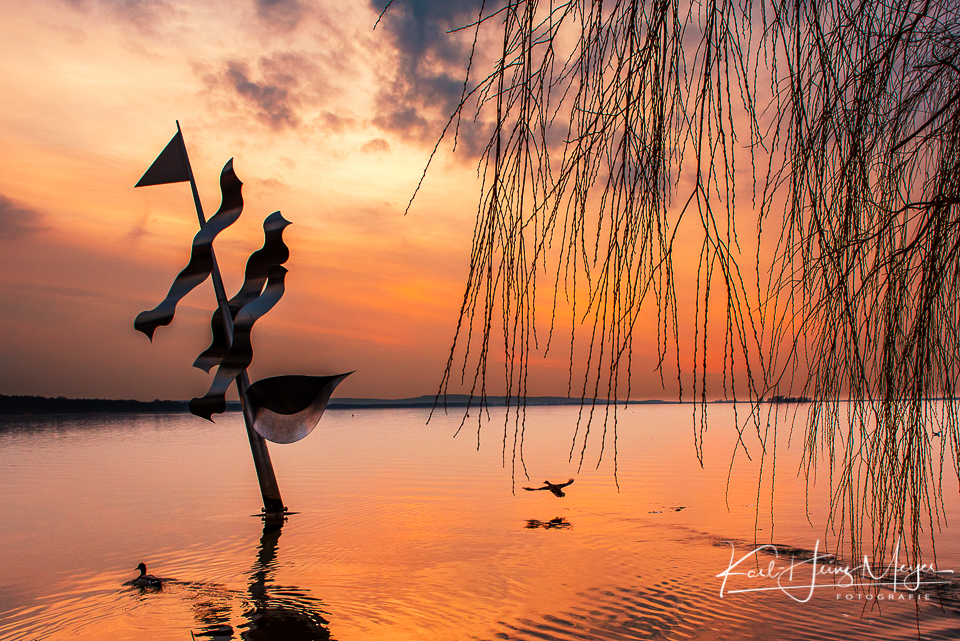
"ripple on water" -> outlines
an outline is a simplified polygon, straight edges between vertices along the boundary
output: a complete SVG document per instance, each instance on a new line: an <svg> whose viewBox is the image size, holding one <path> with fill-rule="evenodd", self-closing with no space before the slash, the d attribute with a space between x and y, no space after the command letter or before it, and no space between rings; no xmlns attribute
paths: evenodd
<svg viewBox="0 0 960 641"><path fill-rule="evenodd" d="M440 423L423 426L424 412L330 413L312 437L292 447L271 449L286 501L298 511L282 529L271 530L250 517L260 501L239 416L226 416L216 427L198 426L186 417L85 422L77 427L62 419L47 430L41 422L2 440L0 469L7 519L0 528L4 548L21 552L0 570L0 639L190 639L190 633L205 639L422 639L449 641L464 639L582 640L601 639L917 639L917 622L910 604L884 603L881 611L841 599L832 587L802 605L779 592L719 596L719 574L730 560L729 535L738 549L754 547L743 538L754 523L755 484L743 491L749 498L724 500L728 457L715 469L701 469L686 438L688 418L684 408L636 409L622 415L619 493L608 471L565 466L569 435L556 436L564 425L575 425L576 411L533 409L527 415L528 465L533 479L577 480L562 501L542 492L513 492L527 481L512 484L496 431L479 452L472 434L455 441ZM944 612L922 603L921 636L933 639L960 639L957 598L949 597ZM125 585L140 560L166 581L161 590L142 590ZM130 471L131 455L162 463L149 479ZM638 431L647 424L684 426L682 433ZM803 507L802 492L782 494L788 509ZM802 535L789 541L798 546L811 545ZM555 519L565 527L539 527Z"/></svg>

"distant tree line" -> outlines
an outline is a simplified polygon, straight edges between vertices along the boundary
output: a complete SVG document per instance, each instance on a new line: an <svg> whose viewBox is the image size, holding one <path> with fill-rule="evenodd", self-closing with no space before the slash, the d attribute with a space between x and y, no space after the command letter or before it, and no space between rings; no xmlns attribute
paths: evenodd
<svg viewBox="0 0 960 641"><path fill-rule="evenodd" d="M94 399L75 399L60 397L53 398L36 396L12 396L0 395L0 415L82 414L119 412L130 413L158 413L188 412L186 401L155 400L151 401Z"/></svg>

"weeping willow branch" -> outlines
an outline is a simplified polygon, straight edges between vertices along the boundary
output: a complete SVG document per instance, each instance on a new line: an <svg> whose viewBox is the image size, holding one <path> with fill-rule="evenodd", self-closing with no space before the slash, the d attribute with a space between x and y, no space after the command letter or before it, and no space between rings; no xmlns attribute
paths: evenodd
<svg viewBox="0 0 960 641"><path fill-rule="evenodd" d="M918 547L920 532L940 525L942 467L946 454L956 467L960 450L955 404L960 300L960 38L957 6L947 1L861 2L684 0L512 0L483 6L470 29L500 34L494 66L480 81L465 81L463 97L444 134L468 112L492 127L480 164L483 184L459 324L441 386L464 385L483 410L491 384L507 393L503 459L522 463L523 411L533 357L569 340L568 394L581 396L583 406L569 456L584 464L588 442L600 438L598 461L611 449L616 466L617 404L631 397L635 341L649 343L656 326L656 363L643 362L665 376L675 375L679 397L695 399L694 442L701 458L709 399L744 400L751 409L737 430L754 426L765 458L773 452L759 402L773 394L804 394L817 399L807 423L805 468L810 483L825 464L834 499L832 527L857 551L866 533L879 551L900 535ZM478 439L483 412L476 412Z"/></svg>

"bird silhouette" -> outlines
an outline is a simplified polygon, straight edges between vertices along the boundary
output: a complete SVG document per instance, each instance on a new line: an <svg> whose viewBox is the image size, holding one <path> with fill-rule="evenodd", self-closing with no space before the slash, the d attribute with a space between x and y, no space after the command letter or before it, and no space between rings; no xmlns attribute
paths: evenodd
<svg viewBox="0 0 960 641"><path fill-rule="evenodd" d="M561 489L573 483L575 479L571 478L565 483L554 484L549 481L544 481L544 487L533 488L525 487L522 489L529 491L549 490L552 493L557 497L561 498L565 496L565 493Z"/></svg>
<svg viewBox="0 0 960 641"><path fill-rule="evenodd" d="M140 563L136 569L140 571L140 575L132 581L133 585L141 587L162 587L162 581L153 575L146 574L146 567L144 563Z"/></svg>

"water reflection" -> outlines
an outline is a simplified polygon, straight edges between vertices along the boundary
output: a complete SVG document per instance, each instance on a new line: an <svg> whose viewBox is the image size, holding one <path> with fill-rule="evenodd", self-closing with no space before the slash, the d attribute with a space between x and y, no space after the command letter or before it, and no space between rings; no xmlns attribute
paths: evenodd
<svg viewBox="0 0 960 641"><path fill-rule="evenodd" d="M325 641L331 638L322 602L301 588L275 584L275 577L278 567L279 540L286 517L266 518L257 552L257 558L250 572L247 593L232 591L221 586L192 584L193 613L200 629L191 633L194 638L221 640L235 639L238 631L240 639L251 641L277 640L302 641ZM238 601L243 621L236 631L230 622Z"/></svg>
<svg viewBox="0 0 960 641"><path fill-rule="evenodd" d="M689 444L687 429L646 431L646 424L686 425L686 408L637 409L634 432L622 423L620 493L605 469L583 471L561 500L544 491L515 493L501 466L502 448L445 438L423 412L383 410L332 414L322 439L307 439L278 458L286 485L301 490L291 502L301 513L285 524L263 524L248 518L258 498L250 476L227 471L249 468L249 447L239 416L232 415L216 425L197 425L191 416L122 417L97 425L50 419L49 428L0 430L0 479L3 483L0 549L11 551L0 566L0 641L42 638L88 641L148 638L158 641L268 639L516 639L521 641L682 638L743 639L918 639L960 640L960 601L956 597L917 602L881 600L830 585L817 590L809 603L798 604L780 590L719 595L733 544L738 558L764 543L780 540L779 555L807 559L814 549L835 551L836 536L824 536L825 509L808 518L807 504L830 503L830 491L808 497L797 458L778 460L776 533L761 516L772 507L757 491L756 470L736 468L731 481L726 441L707 441L703 469ZM569 442L555 435L557 424L575 423L575 411L540 408L528 415L531 462L546 461L551 470L533 478L557 477L555 461L569 452ZM938 535L937 568L960 572L960 543ZM122 584L137 576L132 567L142 560L163 581L163 590L140 590ZM764 550L742 564L744 571L786 564ZM727 584L728 589L765 587L761 580L738 575ZM953 493L948 513L952 526L960 520L960 494ZM130 466L133 459L151 461L150 466Z"/></svg>
<svg viewBox="0 0 960 641"><path fill-rule="evenodd" d="M557 517L546 521L542 521L535 519L528 519L525 527L529 529L535 529L539 528L550 529L564 529L572 527L572 524L563 517Z"/></svg>
<svg viewBox="0 0 960 641"><path fill-rule="evenodd" d="M240 638L247 640L268 640L283 639L293 641L310 641L331 639L322 607L322 602L299 588L276 585L273 581L277 566L278 543L286 517L266 517L257 557L250 579L249 589L250 601L243 615L248 621Z"/></svg>
<svg viewBox="0 0 960 641"><path fill-rule="evenodd" d="M234 639L234 631L230 623L232 608L232 599L227 595L210 595L201 601L197 601L193 607L195 617L203 626L200 631L192 634L194 638L207 638L217 640Z"/></svg>

